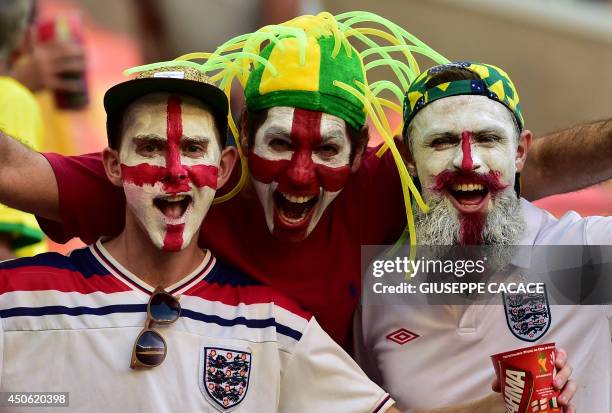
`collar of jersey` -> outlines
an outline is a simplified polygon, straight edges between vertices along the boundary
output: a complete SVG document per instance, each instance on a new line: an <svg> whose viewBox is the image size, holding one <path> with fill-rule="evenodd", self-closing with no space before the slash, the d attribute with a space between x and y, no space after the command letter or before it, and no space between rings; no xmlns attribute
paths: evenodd
<svg viewBox="0 0 612 413"><path fill-rule="evenodd" d="M536 245L538 236L546 222L546 217L547 213L523 198L520 198L521 213L525 221L525 233L512 260L512 264L517 267L526 269L531 267L532 254L533 250L532 246Z"/></svg>
<svg viewBox="0 0 612 413"><path fill-rule="evenodd" d="M134 290L149 295L155 290L155 286L152 286L147 283L121 265L108 251L102 244L101 238L96 243L89 246L90 251L97 261L114 276ZM209 250L205 250L205 255L202 261L195 270L174 284L165 289L167 292L174 295L178 295L186 291L206 277L207 274L211 271L215 264L216 260Z"/></svg>

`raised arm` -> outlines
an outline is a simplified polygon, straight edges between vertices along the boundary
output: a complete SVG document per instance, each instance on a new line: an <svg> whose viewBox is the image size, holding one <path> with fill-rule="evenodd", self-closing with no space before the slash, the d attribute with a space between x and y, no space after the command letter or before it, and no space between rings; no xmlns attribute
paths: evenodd
<svg viewBox="0 0 612 413"><path fill-rule="evenodd" d="M559 193L574 191L612 178L612 119L576 126L549 134L535 139L530 150L522 175L522 195L526 198L532 200Z"/></svg>
<svg viewBox="0 0 612 413"><path fill-rule="evenodd" d="M58 189L53 170L44 156L0 131L0 203L52 220L59 220L59 204Z"/></svg>

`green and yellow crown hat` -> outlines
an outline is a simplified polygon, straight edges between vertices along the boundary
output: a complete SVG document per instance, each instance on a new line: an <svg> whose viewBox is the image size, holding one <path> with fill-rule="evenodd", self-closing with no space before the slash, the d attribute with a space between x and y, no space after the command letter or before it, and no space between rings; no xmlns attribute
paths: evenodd
<svg viewBox="0 0 612 413"><path fill-rule="evenodd" d="M340 33L340 43L334 36L334 19L320 19L320 25L314 25L317 30L307 30L314 20L301 17L285 23L286 27L304 27L305 38L292 37L284 37L266 46L259 55L272 65L257 64L249 75L245 90L246 105L250 111L257 111L277 106L287 106L324 112L340 117L356 130L366 125L366 112L364 103L352 94L340 87L336 86L333 82L341 82L347 85L367 84L363 62L358 52L346 41L344 36Z"/></svg>
<svg viewBox="0 0 612 413"><path fill-rule="evenodd" d="M446 97L462 95L483 95L506 106L514 115L520 130L525 126L518 94L512 81L504 70L492 65L472 62L455 62L433 67L422 73L410 86L405 94L403 115L404 123L403 134L406 138L407 127L417 113L430 103ZM444 83L428 88L427 84L431 78L446 70L458 68L470 71L478 75L479 79L471 80L459 80Z"/></svg>

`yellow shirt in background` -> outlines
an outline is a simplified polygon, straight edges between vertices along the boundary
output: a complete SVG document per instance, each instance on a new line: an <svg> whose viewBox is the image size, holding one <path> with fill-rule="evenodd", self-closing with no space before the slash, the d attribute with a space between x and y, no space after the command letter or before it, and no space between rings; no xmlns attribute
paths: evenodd
<svg viewBox="0 0 612 413"><path fill-rule="evenodd" d="M43 128L41 114L36 100L32 93L24 86L15 80L9 77L0 76L0 130L13 137L30 147L37 150L41 147L43 135ZM10 208L0 203L0 232L12 234L14 251L17 256L30 256L46 251L46 245L43 240L44 235L40 229L34 216L21 211Z"/></svg>

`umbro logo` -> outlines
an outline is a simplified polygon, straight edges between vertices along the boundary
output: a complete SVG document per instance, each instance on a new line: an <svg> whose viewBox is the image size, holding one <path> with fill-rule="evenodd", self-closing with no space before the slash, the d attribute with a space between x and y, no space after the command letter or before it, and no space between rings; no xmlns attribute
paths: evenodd
<svg viewBox="0 0 612 413"><path fill-rule="evenodd" d="M421 336L408 330L404 328L401 328L392 332L386 336L387 339L392 341L400 345L403 345Z"/></svg>

